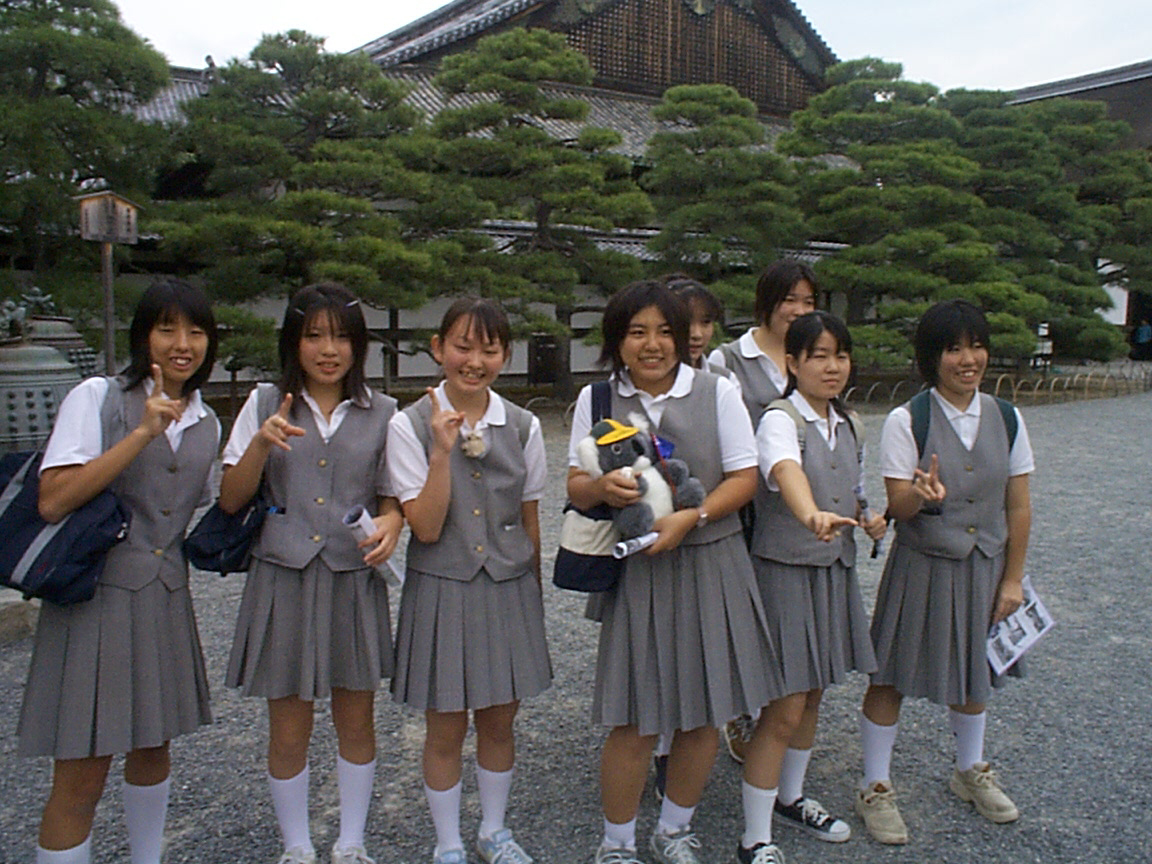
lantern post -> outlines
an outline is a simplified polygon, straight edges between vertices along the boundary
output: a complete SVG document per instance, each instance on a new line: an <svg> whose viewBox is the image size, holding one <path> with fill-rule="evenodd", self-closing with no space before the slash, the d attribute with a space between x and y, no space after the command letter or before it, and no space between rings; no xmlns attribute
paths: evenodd
<svg viewBox="0 0 1152 864"><path fill-rule="evenodd" d="M104 340L105 370L108 375L114 375L116 371L115 350L115 312L113 288L113 243L134 244L138 243L137 220L138 205L110 190L77 196L81 211L81 233L82 239L101 243L101 276L104 300Z"/></svg>

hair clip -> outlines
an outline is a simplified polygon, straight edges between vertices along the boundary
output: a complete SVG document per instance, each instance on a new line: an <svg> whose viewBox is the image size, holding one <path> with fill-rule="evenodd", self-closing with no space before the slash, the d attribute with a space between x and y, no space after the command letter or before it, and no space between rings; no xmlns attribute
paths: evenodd
<svg viewBox="0 0 1152 864"><path fill-rule="evenodd" d="M358 306L360 301L357 299L353 299L353 300L345 304L345 308L352 308L350 307Z"/></svg>
<svg viewBox="0 0 1152 864"><path fill-rule="evenodd" d="M297 307L293 307L292 311L301 316L301 317L305 317L306 313L304 309L298 306Z"/></svg>

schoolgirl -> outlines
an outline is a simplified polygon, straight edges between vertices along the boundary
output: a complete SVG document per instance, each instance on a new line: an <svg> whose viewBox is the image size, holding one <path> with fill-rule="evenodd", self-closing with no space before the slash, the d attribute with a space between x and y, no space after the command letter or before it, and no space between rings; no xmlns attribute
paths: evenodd
<svg viewBox="0 0 1152 864"><path fill-rule="evenodd" d="M300 289L288 303L279 339L280 382L257 387L241 410L223 455L224 472L219 501L225 511L236 512L261 489L270 508L252 552L253 560L243 592L227 674L228 685L267 700L269 718L268 783L285 850L279 864L310 864L316 860L308 822L309 749L315 699L329 699L338 742L337 775L340 803L340 828L330 856L335 864L371 863L364 847L364 831L375 773L374 695L381 679L391 674L392 660L387 585L372 568L392 554L403 520L388 486L385 463L388 423L396 409L395 400L367 388L363 374L368 335L359 302L344 286L325 282ZM374 514L375 533L359 544L341 520L345 513L358 506Z"/></svg>
<svg viewBox="0 0 1152 864"><path fill-rule="evenodd" d="M725 379L687 366L688 313L683 303L659 282L636 282L620 290L604 310L601 362L613 368L611 417L648 423L650 430L675 445L675 457L683 459L708 492L700 507L676 511L657 522L658 541L643 553L629 557L619 583L603 596L593 714L595 721L610 728L602 753L600 774L605 833L594 860L599 864L628 864L636 861L635 823L656 735L674 729L664 800L650 846L655 862L696 864L699 844L690 824L715 758L718 727L737 713L754 712L781 694L775 657L736 511L754 495L756 462L754 434L736 388ZM634 478L618 470L595 478L580 468L576 449L591 427L591 387L582 389L575 408L569 456L568 495L581 510L603 503L619 508L640 497Z"/></svg>
<svg viewBox="0 0 1152 864"><path fill-rule="evenodd" d="M735 341L722 345L710 355L709 362L732 370L740 386L742 397L755 429L767 404L782 396L788 384L785 339L790 324L799 316L815 309L818 285L812 268L803 262L783 258L769 266L757 281L754 314L758 323ZM727 748L734 761L741 762L754 728L753 717L740 717L727 724L724 731ZM756 513L765 505L768 487L759 479L755 504L741 511L746 541L751 545ZM799 739L795 749L800 750L802 743Z"/></svg>
<svg viewBox="0 0 1152 864"><path fill-rule="evenodd" d="M716 322L723 322L723 309L717 297L702 283L682 273L674 273L663 276L662 280L676 296L686 303L690 315L688 349L689 355L689 365L696 369L702 369L735 380L735 374L722 365L714 364L705 359L714 337Z"/></svg>
<svg viewBox="0 0 1152 864"><path fill-rule="evenodd" d="M855 567L854 525L861 524L872 539L882 538L887 527L883 515L862 514L856 491L861 480L856 431L839 399L851 372L851 337L845 324L827 312L810 312L794 320L786 333L786 362L790 381L784 395L789 408L769 408L756 431L760 469L768 488L767 504L757 515L751 553L773 642L779 652L786 696L764 707L746 754L742 792L746 827L738 856L745 864L773 864L783 860L772 840L772 813L824 841L843 842L851 835L847 823L832 817L817 800L803 796L803 787L823 690L844 681L850 671L874 672L876 667Z"/></svg>
<svg viewBox="0 0 1152 864"><path fill-rule="evenodd" d="M545 690L551 684L551 667L544 635L538 506L546 480L545 453L539 420L490 389L511 353L510 328L505 312L489 300L461 297L448 308L430 344L444 380L391 421L391 479L412 532L397 627L396 670L391 687L395 701L425 712L426 728L423 763L425 791L436 834L434 864L462 864L467 860L460 829L462 749L471 710L477 737L477 779L482 815L475 848L488 864L527 864L532 861L504 823L514 768L514 721L520 702Z"/></svg>
<svg viewBox="0 0 1152 864"><path fill-rule="evenodd" d="M42 605L18 729L20 754L54 757L52 789L40 823L37 864L86 864L90 859L90 834L95 810L103 792L112 754L125 753L123 796L132 864L159 864L170 785L169 740L211 722L207 682L181 543L195 507L209 497L208 480L221 432L215 414L202 400L199 388L211 372L218 346L213 314L204 292L184 282L171 279L148 287L137 306L130 327L130 362L118 379L90 378L78 385L63 401L41 465L39 512L48 522L57 522L107 488L113 490L133 515L127 539L110 550L92 601L65 607Z"/></svg>
<svg viewBox="0 0 1152 864"><path fill-rule="evenodd" d="M1021 582L1031 520L1029 476L1034 466L1028 436L1019 412L978 391L989 357L989 324L980 310L963 299L936 303L920 320L914 338L917 366L931 388L927 403L928 428L921 453L912 424L912 402L893 410L883 425L880 462L887 490L889 512L896 520L896 534L879 587L871 629L878 666L864 700L861 722L864 774L855 804L873 838L884 843L906 843L908 831L896 805L889 769L903 697L922 697L950 707L949 722L956 739L956 760L949 784L953 792L994 823L1017 820L1018 809L1000 788L995 774L983 756L985 704L995 683L986 656L988 626L1017 610L1022 600Z"/></svg>

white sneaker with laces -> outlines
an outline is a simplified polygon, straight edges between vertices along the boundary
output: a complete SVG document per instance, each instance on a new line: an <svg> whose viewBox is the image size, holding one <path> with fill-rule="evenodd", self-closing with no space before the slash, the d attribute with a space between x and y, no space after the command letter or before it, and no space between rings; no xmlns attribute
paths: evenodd
<svg viewBox="0 0 1152 864"><path fill-rule="evenodd" d="M488 838L478 837L476 844L477 852L487 864L532 864L533 860L513 838L511 830L503 827Z"/></svg>
<svg viewBox="0 0 1152 864"><path fill-rule="evenodd" d="M368 856L363 846L357 846L341 847L338 843L333 845L331 853L331 864L375 864L375 860Z"/></svg>
<svg viewBox="0 0 1152 864"><path fill-rule="evenodd" d="M316 864L316 857L315 850L311 848L302 846L296 846L286 850L276 864Z"/></svg>
<svg viewBox="0 0 1152 864"><path fill-rule="evenodd" d="M602 844L598 849L594 858L593 864L644 864L636 858L636 850L625 847L607 847Z"/></svg>
<svg viewBox="0 0 1152 864"><path fill-rule="evenodd" d="M695 851L702 845L690 827L685 827L681 831L671 834L667 834L657 831L651 835L650 846L658 864L702 864Z"/></svg>

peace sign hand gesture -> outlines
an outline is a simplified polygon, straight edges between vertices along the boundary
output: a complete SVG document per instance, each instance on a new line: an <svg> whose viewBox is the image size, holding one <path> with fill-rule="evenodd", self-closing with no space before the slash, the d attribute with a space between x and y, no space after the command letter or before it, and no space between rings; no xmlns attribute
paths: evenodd
<svg viewBox="0 0 1152 864"><path fill-rule="evenodd" d="M290 424L288 418L293 399L292 393L287 393L276 413L269 417L261 426L259 436L266 444L277 447L289 452L292 448L288 442L288 438L306 435L304 429Z"/></svg>
<svg viewBox="0 0 1152 864"><path fill-rule="evenodd" d="M946 488L939 478L938 456L934 453L931 458L929 471L925 472L919 468L915 470L912 488L913 492L920 498L922 503L938 504L946 498Z"/></svg>
<svg viewBox="0 0 1152 864"><path fill-rule="evenodd" d="M182 399L172 399L165 393L163 374L160 365L152 364L153 391L145 402L144 413L138 426L151 440L163 433L171 422L179 420L187 402Z"/></svg>
<svg viewBox="0 0 1152 864"><path fill-rule="evenodd" d="M430 399L431 405L431 414L429 422L436 448L443 452L450 453L458 438L465 417L464 412L443 410L440 404L434 388L429 387L426 391Z"/></svg>

